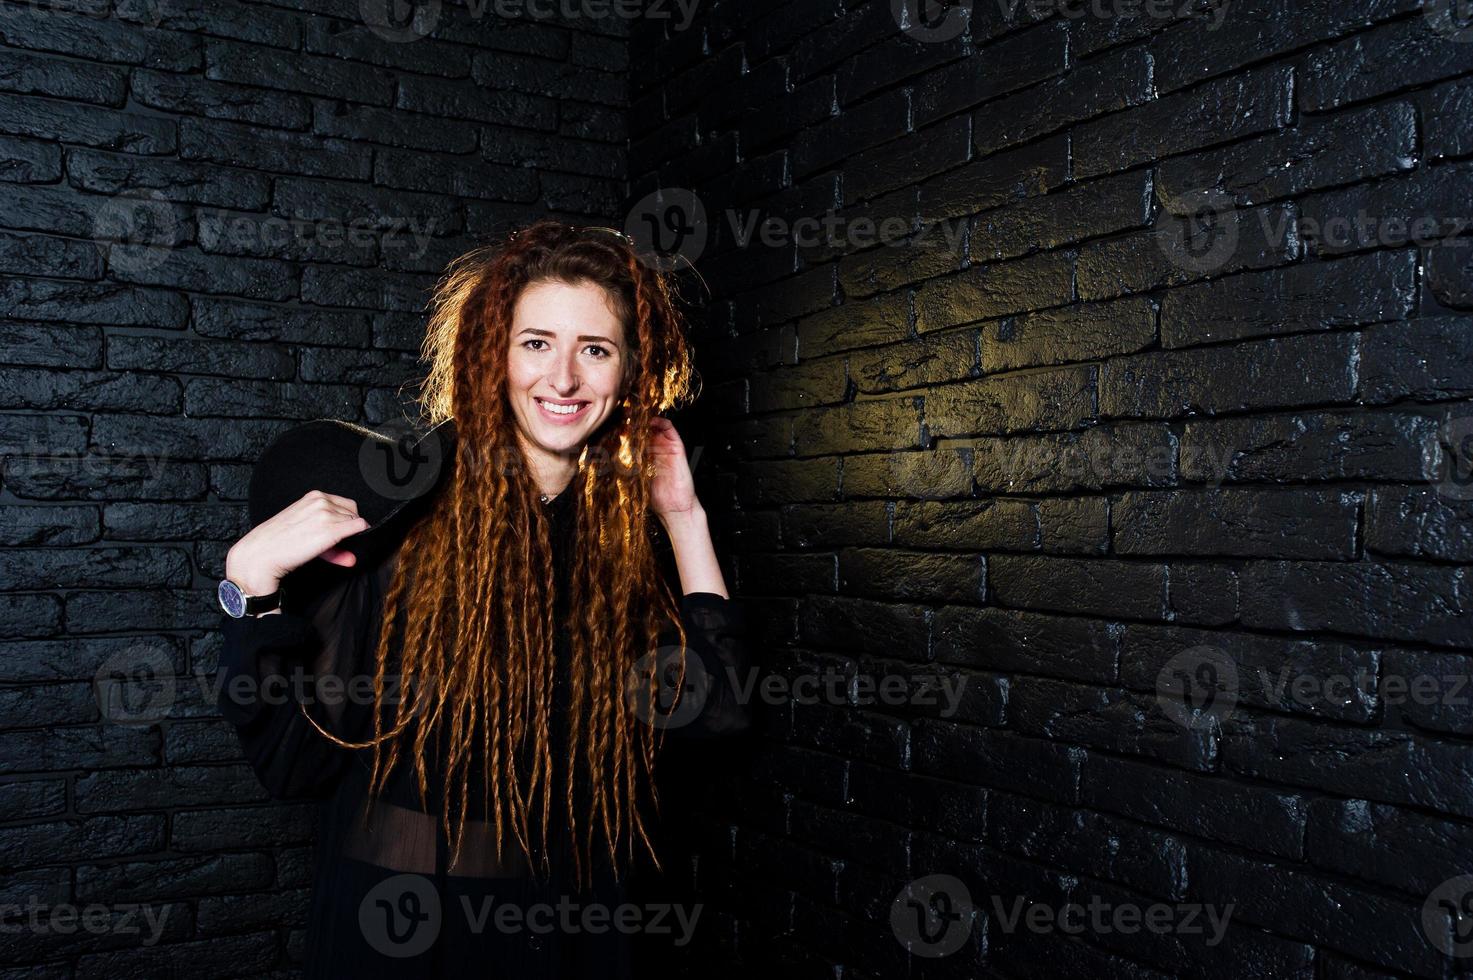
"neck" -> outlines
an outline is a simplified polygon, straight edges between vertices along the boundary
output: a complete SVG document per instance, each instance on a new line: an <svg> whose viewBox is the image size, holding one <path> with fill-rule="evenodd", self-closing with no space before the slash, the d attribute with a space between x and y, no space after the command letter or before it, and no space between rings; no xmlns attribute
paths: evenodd
<svg viewBox="0 0 1473 980"><path fill-rule="evenodd" d="M546 452L522 442L522 451L538 491L548 499L556 496L568 486L577 472L577 455L567 456Z"/></svg>

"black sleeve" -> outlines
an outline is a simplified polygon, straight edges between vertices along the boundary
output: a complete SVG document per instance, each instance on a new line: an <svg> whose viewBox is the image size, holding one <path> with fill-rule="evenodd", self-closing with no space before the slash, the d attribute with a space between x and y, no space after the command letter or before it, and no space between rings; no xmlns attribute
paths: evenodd
<svg viewBox="0 0 1473 980"><path fill-rule="evenodd" d="M689 708L683 708L679 700L674 701L672 716L680 723L670 725L668 731L686 738L705 738L740 734L748 730L752 723L751 698L757 690L753 674L746 616L740 601L707 592L684 594L681 600L681 620L686 633L686 671L696 673L683 686L683 693L694 701Z"/></svg>
<svg viewBox="0 0 1473 980"><path fill-rule="evenodd" d="M709 592L682 593L672 544L662 528L656 524L653 531L656 559L666 583L680 600L681 624L687 633L686 682L678 693L674 687L678 674L671 673L678 647L674 625L667 621L661 633L657 662L666 674L661 688L664 707L659 725L669 733L682 738L699 739L741 734L753 726L752 698L757 694L746 612L740 601Z"/></svg>
<svg viewBox="0 0 1473 980"><path fill-rule="evenodd" d="M218 706L223 717L236 729L246 760L270 795L278 799L320 798L329 794L352 760L354 751L334 744L313 727L303 713L304 706L318 723L340 738L363 741L371 708L364 698L364 685L358 678L373 621L370 571L340 576L334 584L315 588L304 598L295 598L290 577L286 583L288 603L280 613L236 619L222 613L223 644Z"/></svg>

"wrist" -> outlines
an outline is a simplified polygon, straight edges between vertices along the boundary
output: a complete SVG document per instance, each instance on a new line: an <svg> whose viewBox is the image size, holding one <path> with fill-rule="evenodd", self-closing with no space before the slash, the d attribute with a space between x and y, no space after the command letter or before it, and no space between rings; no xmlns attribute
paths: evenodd
<svg viewBox="0 0 1473 980"><path fill-rule="evenodd" d="M225 565L225 577L236 585L248 596L268 595L278 590L280 583L280 577L264 570L247 556L236 555L233 549L227 555Z"/></svg>
<svg viewBox="0 0 1473 980"><path fill-rule="evenodd" d="M707 521L707 514L698 502L686 510L659 513L659 518L666 531L673 536L682 531L689 529L705 528Z"/></svg>

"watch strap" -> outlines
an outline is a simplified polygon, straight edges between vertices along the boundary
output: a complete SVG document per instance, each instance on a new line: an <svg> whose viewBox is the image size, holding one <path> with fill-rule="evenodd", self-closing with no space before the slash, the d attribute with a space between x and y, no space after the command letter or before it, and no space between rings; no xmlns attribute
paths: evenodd
<svg viewBox="0 0 1473 980"><path fill-rule="evenodd" d="M249 616L254 616L279 609L283 604L284 586L280 586L273 592L268 594L244 597L244 615Z"/></svg>
<svg viewBox="0 0 1473 980"><path fill-rule="evenodd" d="M286 599L286 585L283 581L275 590L264 595L247 595L242 591L242 596L245 600L245 616L258 616L262 613L269 613L276 609L281 609L281 605Z"/></svg>

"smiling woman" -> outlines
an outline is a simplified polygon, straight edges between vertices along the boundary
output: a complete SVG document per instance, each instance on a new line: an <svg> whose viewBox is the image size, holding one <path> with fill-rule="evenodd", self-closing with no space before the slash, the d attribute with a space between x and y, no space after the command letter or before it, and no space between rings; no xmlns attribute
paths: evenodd
<svg viewBox="0 0 1473 980"><path fill-rule="evenodd" d="M571 450L579 450L614 411L634 362L623 355L624 328L603 287L587 282L575 284L546 280L525 288L513 318L508 364L507 389L519 441L544 495L553 496L566 486L578 464Z"/></svg>
<svg viewBox="0 0 1473 980"><path fill-rule="evenodd" d="M729 598L679 434L659 413L688 400L691 373L683 333L664 278L642 267L627 243L540 221L502 245L477 250L454 262L437 289L424 353L431 366L421 397L427 422L452 432L444 476L405 518L367 528L355 499L317 487L259 524L229 550L226 573L243 597L225 617L221 711L238 731L248 760L273 797L324 800L309 930L307 976L429 977L494 975L519 978L629 975L628 930L582 928L564 918L552 929L502 927L508 920L531 923L552 907L583 907L582 921L607 921L626 905L622 873L635 865L635 843L654 858L642 813L654 796L655 759L665 731L702 738L743 731L750 721L732 680L746 669L745 621L737 602ZM299 669L318 682L306 697L266 698L258 694ZM298 587L282 589L281 608L252 615L251 599L273 592L287 574ZM319 700L320 683L369 696ZM303 577L317 557L329 563L330 576Z"/></svg>

